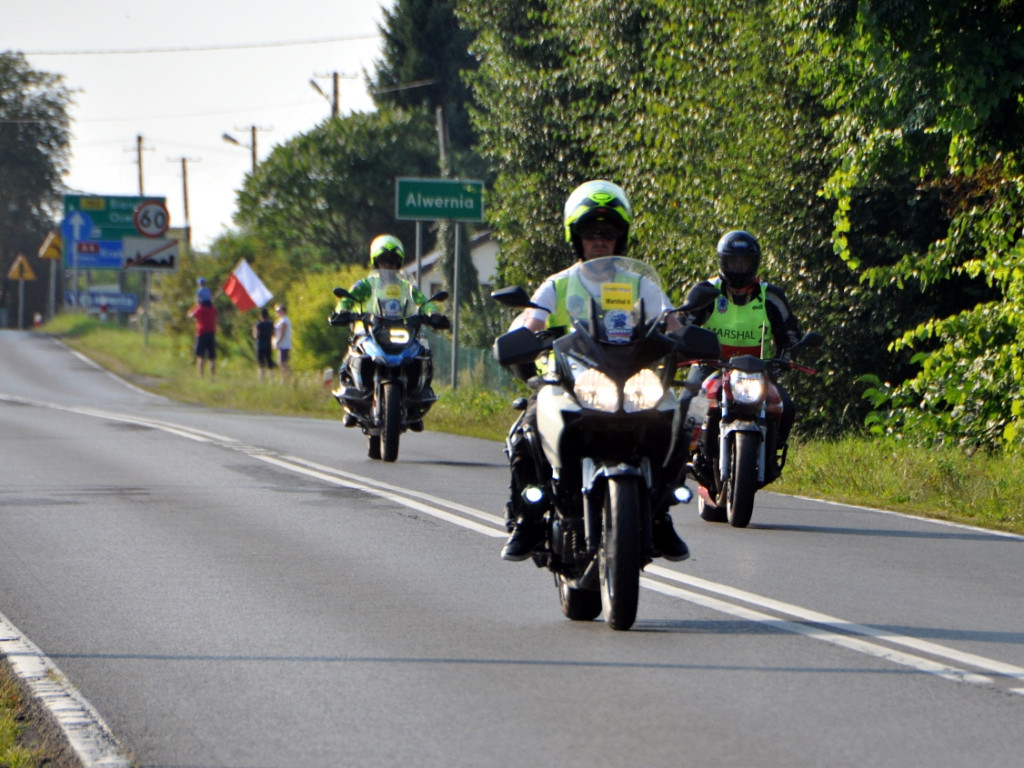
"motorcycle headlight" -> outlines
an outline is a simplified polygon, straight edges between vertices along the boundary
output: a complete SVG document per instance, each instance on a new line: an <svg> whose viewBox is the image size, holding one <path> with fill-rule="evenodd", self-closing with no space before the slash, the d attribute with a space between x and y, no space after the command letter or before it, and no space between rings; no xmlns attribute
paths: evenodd
<svg viewBox="0 0 1024 768"><path fill-rule="evenodd" d="M763 373L751 373L733 370L729 375L730 388L733 400L738 403L748 405L756 404L763 399L765 391L765 379Z"/></svg>
<svg viewBox="0 0 1024 768"><path fill-rule="evenodd" d="M605 374L595 369L587 367L580 361L570 358L569 367L574 379L574 391L577 399L583 407L611 413L617 412L619 406L619 393L615 382Z"/></svg>
<svg viewBox="0 0 1024 768"><path fill-rule="evenodd" d="M406 344L409 340L409 333L407 329L397 327L389 329L389 341L393 344Z"/></svg>
<svg viewBox="0 0 1024 768"><path fill-rule="evenodd" d="M623 409L630 413L653 408L660 402L664 394L664 388L657 374L650 369L644 369L630 377L625 384L623 392Z"/></svg>

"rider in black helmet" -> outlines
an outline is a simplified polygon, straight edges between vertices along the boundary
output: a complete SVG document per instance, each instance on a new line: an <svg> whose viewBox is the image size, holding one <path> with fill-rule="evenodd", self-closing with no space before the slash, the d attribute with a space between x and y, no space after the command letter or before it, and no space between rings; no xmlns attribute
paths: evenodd
<svg viewBox="0 0 1024 768"><path fill-rule="evenodd" d="M719 290L717 299L685 318L683 323L690 323L716 331L721 345L723 358L746 354L765 357L764 348L773 346L779 354L801 339L799 324L782 289L759 280L758 273L762 255L760 244L752 234L743 230L733 230L722 236L717 245L718 275L701 283ZM673 427L673 441L665 463L667 470L681 475L684 471L693 424L687 418L691 400L712 370L703 366L693 366L679 400ZM783 406L777 436L769 435L769 448L774 437L775 450L767 450L765 481L770 482L781 475L778 454L786 445L796 414L794 403L785 389L776 382Z"/></svg>

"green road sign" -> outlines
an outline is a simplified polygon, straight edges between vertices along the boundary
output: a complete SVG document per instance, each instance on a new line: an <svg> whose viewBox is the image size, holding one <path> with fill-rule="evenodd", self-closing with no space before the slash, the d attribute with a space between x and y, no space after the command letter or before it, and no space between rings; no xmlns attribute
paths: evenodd
<svg viewBox="0 0 1024 768"><path fill-rule="evenodd" d="M125 261L123 242L130 238L157 238L166 232L169 222L164 197L146 197L67 194L63 196L65 218L61 229L66 267L70 269L123 269Z"/></svg>
<svg viewBox="0 0 1024 768"><path fill-rule="evenodd" d="M74 212L82 212L92 223L92 232L86 234L82 239L109 240L120 239L125 236L138 236L140 233L135 220L136 209L143 203L148 203L163 207L166 198L153 196L147 197L87 195L76 195L68 194L63 196L65 217Z"/></svg>
<svg viewBox="0 0 1024 768"><path fill-rule="evenodd" d="M435 220L483 221L483 182L475 180L432 179L420 178L396 178L396 218L402 220Z"/></svg>

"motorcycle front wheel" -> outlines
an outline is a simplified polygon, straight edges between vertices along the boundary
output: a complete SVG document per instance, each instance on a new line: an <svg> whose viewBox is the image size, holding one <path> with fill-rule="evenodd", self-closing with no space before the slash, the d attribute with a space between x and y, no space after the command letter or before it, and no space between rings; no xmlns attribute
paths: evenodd
<svg viewBox="0 0 1024 768"><path fill-rule="evenodd" d="M641 567L641 535L639 522L640 496L636 477L630 476L608 477L604 501L604 526L602 547L599 554L601 597L606 623L614 630L628 630L635 621L639 596L639 578Z"/></svg>
<svg viewBox="0 0 1024 768"><path fill-rule="evenodd" d="M382 388L383 404L381 409L383 421L381 425L381 450L383 462L393 462L397 459L399 450L399 436L401 431L403 410L402 393L401 387L395 383L385 383Z"/></svg>
<svg viewBox="0 0 1024 768"><path fill-rule="evenodd" d="M739 528L746 527L751 520L757 484L757 466L760 443L759 435L751 432L735 432L732 437L732 450L728 493L727 498L727 514L730 525Z"/></svg>
<svg viewBox="0 0 1024 768"><path fill-rule="evenodd" d="M555 574L556 584L559 590L560 605L564 616L572 621L591 621L601 614L602 608L602 600L601 593L595 590L578 589L570 586L567 578L561 574Z"/></svg>

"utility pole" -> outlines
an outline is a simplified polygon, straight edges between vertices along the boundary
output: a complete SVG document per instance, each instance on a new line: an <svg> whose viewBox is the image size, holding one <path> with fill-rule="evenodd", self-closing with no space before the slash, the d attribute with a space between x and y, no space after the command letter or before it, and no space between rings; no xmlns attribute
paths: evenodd
<svg viewBox="0 0 1024 768"><path fill-rule="evenodd" d="M342 74L335 71L328 74L314 74L314 78L322 78L331 77L333 82L333 97L329 97L318 84L315 79L310 79L310 84L312 88L329 102L331 106L331 119L338 118L340 109L339 90L339 78L354 79L359 76L355 74Z"/></svg>
<svg viewBox="0 0 1024 768"><path fill-rule="evenodd" d="M135 150L137 158L138 172L138 179L139 197L144 196L143 166L142 153L144 149L144 142L143 137L140 133L136 138L136 146Z"/></svg>
<svg viewBox="0 0 1024 768"><path fill-rule="evenodd" d="M257 148L257 131L268 131L272 129L268 127L258 127L254 124L248 127L250 131L251 139L249 144L244 144L231 135L227 133L222 134L222 139L227 142L246 148L250 149L251 153L251 164L252 174L254 175L256 170L258 153ZM247 130L244 128L239 128L237 126L235 130Z"/></svg>
<svg viewBox="0 0 1024 768"><path fill-rule="evenodd" d="M184 227L186 244L189 248L191 244L191 232L189 206L187 171L187 164L189 161L194 162L198 162L198 158L187 158L183 156L179 158L168 158L168 162L174 162L180 160L181 166L182 178L184 214Z"/></svg>

